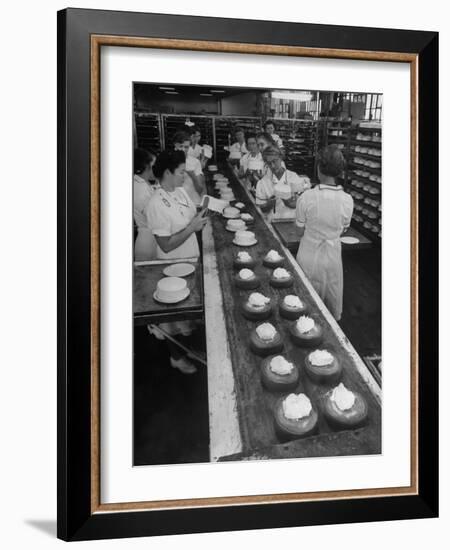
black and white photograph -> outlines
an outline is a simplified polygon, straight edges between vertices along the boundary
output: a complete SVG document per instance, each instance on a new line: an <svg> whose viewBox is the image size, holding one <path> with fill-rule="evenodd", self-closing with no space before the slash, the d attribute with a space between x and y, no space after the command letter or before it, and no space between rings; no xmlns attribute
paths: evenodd
<svg viewBox="0 0 450 550"><path fill-rule="evenodd" d="M133 466L380 454L382 450L381 402L382 370L381 311L382 159L383 95L369 90L342 91L268 89L133 82L133 316L134 337L133 408Z"/></svg>

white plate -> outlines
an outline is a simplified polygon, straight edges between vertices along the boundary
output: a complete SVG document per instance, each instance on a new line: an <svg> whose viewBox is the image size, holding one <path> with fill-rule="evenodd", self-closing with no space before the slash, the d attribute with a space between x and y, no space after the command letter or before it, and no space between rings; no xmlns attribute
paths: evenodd
<svg viewBox="0 0 450 550"><path fill-rule="evenodd" d="M244 244L235 241L237 240L233 239L232 243L238 246L245 246L243 247L251 246L255 245L258 242L256 238L255 238L253 242L248 243Z"/></svg>
<svg viewBox="0 0 450 550"><path fill-rule="evenodd" d="M157 294L157 293L156 289L153 294L153 297L157 302L165 304L172 304L177 303L182 301L188 297L190 293L190 289L188 287L183 294L178 297L171 300L167 300L159 298Z"/></svg>
<svg viewBox="0 0 450 550"><path fill-rule="evenodd" d="M191 264L187 263L176 263L178 264L173 264L166 267L163 271L164 275L171 277L184 277L189 275L195 271L195 266Z"/></svg>
<svg viewBox="0 0 450 550"><path fill-rule="evenodd" d="M360 242L360 241L358 238L349 236L344 236L340 239L342 243L347 244L356 244Z"/></svg>

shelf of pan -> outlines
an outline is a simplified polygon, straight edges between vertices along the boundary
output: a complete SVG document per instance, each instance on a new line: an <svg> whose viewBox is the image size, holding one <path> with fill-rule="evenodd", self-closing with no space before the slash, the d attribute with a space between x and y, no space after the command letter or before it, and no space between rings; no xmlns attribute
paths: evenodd
<svg viewBox="0 0 450 550"><path fill-rule="evenodd" d="M363 182L363 183L372 184L380 186L382 186L382 183L380 182L375 181L371 180L368 178L355 174L352 170L348 170L347 173L347 177L352 179L356 179Z"/></svg>
<svg viewBox="0 0 450 550"><path fill-rule="evenodd" d="M356 157L360 157L375 161L381 162L382 157L380 156L372 155L368 153L362 153L355 151L351 149L347 149L347 154Z"/></svg>

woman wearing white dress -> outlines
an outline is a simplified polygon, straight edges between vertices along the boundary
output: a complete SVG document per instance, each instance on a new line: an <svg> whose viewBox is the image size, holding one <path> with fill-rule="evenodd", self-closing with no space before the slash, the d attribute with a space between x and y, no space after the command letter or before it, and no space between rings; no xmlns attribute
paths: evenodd
<svg viewBox="0 0 450 550"><path fill-rule="evenodd" d="M177 131L173 139L174 147L175 151L183 151L186 158L183 186L184 188L195 205L199 205L206 190L205 182L201 162L195 157L188 154L191 146L191 143L189 135L185 130Z"/></svg>
<svg viewBox="0 0 450 550"><path fill-rule="evenodd" d="M205 209L197 213L196 207L183 187L185 171L185 156L183 151L165 151L158 156L153 167L153 172L160 184L148 204L146 214L157 243L157 257L163 259L198 258L200 253L196 233L202 230L207 221L204 216ZM184 373L189 374L196 372L196 368L179 349L176 345L169 343L170 359L171 365ZM158 326L171 335L189 336L198 325L193 321L174 321L167 323L163 323ZM161 338L162 332L150 330L157 337Z"/></svg>
<svg viewBox="0 0 450 550"><path fill-rule="evenodd" d="M256 134L247 134L247 148L249 152L244 154L240 160L239 173L239 177L246 178L250 185L250 187L253 187L263 174L264 162L261 154L258 148ZM250 169L252 163L256 166L260 165L259 169Z"/></svg>
<svg viewBox="0 0 450 550"><path fill-rule="evenodd" d="M152 152L142 149L135 149L134 154L133 202L133 216L137 231L134 250L134 257L135 261L147 261L156 258L156 241L148 225L148 221L146 215L146 208L156 188L150 182L153 178L152 167L156 159L156 155Z"/></svg>
<svg viewBox="0 0 450 550"><path fill-rule="evenodd" d="M245 132L242 127L235 127L233 133L234 140L232 145L231 145L228 152L240 152L242 155L248 152L246 145Z"/></svg>
<svg viewBox="0 0 450 550"><path fill-rule="evenodd" d="M300 176L294 172L286 169L283 162L281 153L277 147L273 146L269 146L264 150L263 155L264 160L269 169L266 173L258 182L256 186L256 203L260 208L268 221L275 219L294 219L297 200L300 194L310 187L310 179L306 176Z"/></svg>
<svg viewBox="0 0 450 550"><path fill-rule="evenodd" d="M350 225L353 209L353 198L343 190L342 186L336 184L335 178L341 174L345 167L345 160L341 151L334 145L327 146L319 153L318 166L318 175L320 183L312 189L305 192L298 201L296 211L296 224L300 229L302 236L297 256L297 261L321 298L336 320L340 320L342 314L343 288L343 273L340 236Z"/></svg>
<svg viewBox="0 0 450 550"><path fill-rule="evenodd" d="M280 136L275 133L275 125L273 121L271 120L266 120L263 127L265 133L267 133L278 147L281 148L283 147L283 143L281 138L280 137Z"/></svg>

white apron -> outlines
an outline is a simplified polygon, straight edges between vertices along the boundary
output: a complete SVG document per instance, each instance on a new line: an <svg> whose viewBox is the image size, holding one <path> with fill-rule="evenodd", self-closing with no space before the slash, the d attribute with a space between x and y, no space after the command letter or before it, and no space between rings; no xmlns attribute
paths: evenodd
<svg viewBox="0 0 450 550"><path fill-rule="evenodd" d="M297 260L316 291L336 320L341 319L343 300L343 272L340 235L351 220L352 201L347 200L348 195L339 187L326 192L330 187L323 189L318 186L311 193L315 200L315 213L306 218L304 235L301 240L297 256Z"/></svg>

